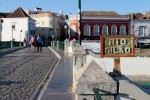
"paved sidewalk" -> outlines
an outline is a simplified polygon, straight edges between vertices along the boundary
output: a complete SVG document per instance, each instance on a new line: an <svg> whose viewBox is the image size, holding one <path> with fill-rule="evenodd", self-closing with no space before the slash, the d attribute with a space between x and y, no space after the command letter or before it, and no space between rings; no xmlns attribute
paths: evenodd
<svg viewBox="0 0 150 100"><path fill-rule="evenodd" d="M58 53L61 57L60 61L57 67L54 72L51 80L48 85L48 87L44 92L41 98L41 100L74 100L74 93L72 91L73 77L72 56L69 56L68 54L56 49L53 50Z"/></svg>

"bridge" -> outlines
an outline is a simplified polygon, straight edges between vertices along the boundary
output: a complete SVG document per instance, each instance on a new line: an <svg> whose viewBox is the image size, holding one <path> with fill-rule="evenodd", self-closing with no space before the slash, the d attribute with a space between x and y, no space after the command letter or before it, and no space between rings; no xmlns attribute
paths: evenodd
<svg viewBox="0 0 150 100"><path fill-rule="evenodd" d="M15 100L13 99L22 100L38 100L36 99L45 100L60 100L61 97L61 100L74 100L74 95L72 91L72 66L71 57L59 50L55 50L55 51L47 47L43 47L43 49L42 53L33 52L28 48L22 48L10 50L2 51L0 51L0 91L1 91L0 95L0 99L3 100ZM59 54L61 58L57 57L55 53L57 52Z"/></svg>

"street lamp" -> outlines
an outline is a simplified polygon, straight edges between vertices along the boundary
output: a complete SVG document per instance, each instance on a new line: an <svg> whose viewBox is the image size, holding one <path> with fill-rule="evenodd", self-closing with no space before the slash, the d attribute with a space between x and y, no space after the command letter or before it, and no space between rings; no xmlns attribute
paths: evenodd
<svg viewBox="0 0 150 100"><path fill-rule="evenodd" d="M81 46L81 0L78 0L78 42Z"/></svg>
<svg viewBox="0 0 150 100"><path fill-rule="evenodd" d="M2 26L3 20L1 18L0 23L0 41L2 41Z"/></svg>
<svg viewBox="0 0 150 100"><path fill-rule="evenodd" d="M67 40L68 31L68 27L67 23L65 23L65 27L66 33L66 38Z"/></svg>
<svg viewBox="0 0 150 100"><path fill-rule="evenodd" d="M13 23L11 27L12 31L12 39L11 44L11 48L13 48L13 30L15 29L15 25Z"/></svg>
<svg viewBox="0 0 150 100"><path fill-rule="evenodd" d="M20 30L20 47L21 45L21 38L22 30Z"/></svg>

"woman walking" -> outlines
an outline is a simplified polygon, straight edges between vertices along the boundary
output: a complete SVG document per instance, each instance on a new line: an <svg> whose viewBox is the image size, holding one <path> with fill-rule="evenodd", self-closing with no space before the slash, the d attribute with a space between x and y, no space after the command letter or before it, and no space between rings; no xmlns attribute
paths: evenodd
<svg viewBox="0 0 150 100"><path fill-rule="evenodd" d="M32 36L30 40L30 43L29 43L31 46L31 51L34 52L35 50L35 40L33 36Z"/></svg>

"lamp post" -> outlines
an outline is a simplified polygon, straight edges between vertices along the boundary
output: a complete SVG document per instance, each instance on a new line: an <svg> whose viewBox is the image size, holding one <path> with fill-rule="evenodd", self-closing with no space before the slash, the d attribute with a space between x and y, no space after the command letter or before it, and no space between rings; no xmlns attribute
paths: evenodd
<svg viewBox="0 0 150 100"><path fill-rule="evenodd" d="M20 47L21 45L21 38L22 30L20 30Z"/></svg>
<svg viewBox="0 0 150 100"><path fill-rule="evenodd" d="M12 39L11 44L11 48L13 48L13 30L15 29L15 25L13 25L11 26L12 32Z"/></svg>
<svg viewBox="0 0 150 100"><path fill-rule="evenodd" d="M81 46L81 0L78 0L78 42Z"/></svg>
<svg viewBox="0 0 150 100"><path fill-rule="evenodd" d="M2 26L3 20L1 18L0 23L0 41L2 41Z"/></svg>
<svg viewBox="0 0 150 100"><path fill-rule="evenodd" d="M65 26L66 34L66 38L67 40L68 30L68 26L65 22Z"/></svg>

